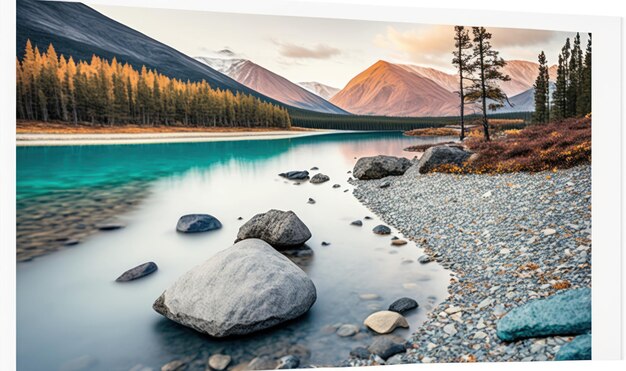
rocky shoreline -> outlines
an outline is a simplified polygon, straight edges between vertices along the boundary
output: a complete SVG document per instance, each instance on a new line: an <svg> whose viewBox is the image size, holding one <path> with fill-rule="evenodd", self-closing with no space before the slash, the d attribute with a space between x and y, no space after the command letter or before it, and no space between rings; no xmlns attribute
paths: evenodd
<svg viewBox="0 0 626 371"><path fill-rule="evenodd" d="M535 299L548 297L564 290L591 286L591 166L585 165L555 172L485 175L419 174L417 166L412 166L404 175L373 180L351 180L356 198L387 223L394 226L407 238L422 246L431 258L455 272L450 281L449 297L430 312L427 321L414 331L407 345L408 350L385 361L379 358L351 356L342 366L409 363L511 361L552 361L561 347L572 340L572 336L558 336L503 342L496 336L496 322L512 309Z"/></svg>

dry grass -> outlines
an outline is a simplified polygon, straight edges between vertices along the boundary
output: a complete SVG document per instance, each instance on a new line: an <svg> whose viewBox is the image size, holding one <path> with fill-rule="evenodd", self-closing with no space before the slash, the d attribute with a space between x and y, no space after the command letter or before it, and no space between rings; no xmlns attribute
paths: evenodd
<svg viewBox="0 0 626 371"><path fill-rule="evenodd" d="M568 168L578 165L591 162L591 118L576 118L548 124L541 124L529 126L521 130L509 130L501 132L500 136L489 142L484 141L481 136L472 133L464 144L476 154L473 159L461 167L453 165L444 165L433 170L438 172L461 173L506 173L522 171L535 172Z"/></svg>
<svg viewBox="0 0 626 371"><path fill-rule="evenodd" d="M419 145L415 145L405 148L404 147L404 151L413 152L424 152L429 148L436 146L443 145L447 145L449 146L463 148L463 146L457 142L444 142L442 143L432 143Z"/></svg>
<svg viewBox="0 0 626 371"><path fill-rule="evenodd" d="M277 128L258 128L236 127L198 127L176 126L152 126L124 125L108 126L104 125L81 123L76 124L63 122L54 122L28 121L18 120L16 123L16 133L21 134L141 134L164 133L186 133L190 132L199 133L260 132L284 131L288 130L293 131L307 131L311 129L292 127L291 129Z"/></svg>
<svg viewBox="0 0 626 371"><path fill-rule="evenodd" d="M459 130L450 128L442 127L438 127L436 128L432 128L416 129L404 132L404 135L409 136L458 136L460 132Z"/></svg>

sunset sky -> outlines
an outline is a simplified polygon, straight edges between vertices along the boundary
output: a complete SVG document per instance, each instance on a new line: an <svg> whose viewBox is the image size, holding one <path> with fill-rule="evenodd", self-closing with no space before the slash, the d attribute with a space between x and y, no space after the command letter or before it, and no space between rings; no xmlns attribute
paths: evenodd
<svg viewBox="0 0 626 371"><path fill-rule="evenodd" d="M342 89L350 79L380 59L392 62L417 64L452 72L453 26L443 26L365 21L219 13L198 11L154 9L89 5L110 17L190 56L212 56L219 50L227 48L239 57L248 59L295 82L316 81ZM493 35L492 44L500 51L503 58L536 61L538 52L545 50L550 65L556 63L558 54L566 37L573 37L574 33L551 31L489 28ZM587 35L581 35L584 49Z"/></svg>

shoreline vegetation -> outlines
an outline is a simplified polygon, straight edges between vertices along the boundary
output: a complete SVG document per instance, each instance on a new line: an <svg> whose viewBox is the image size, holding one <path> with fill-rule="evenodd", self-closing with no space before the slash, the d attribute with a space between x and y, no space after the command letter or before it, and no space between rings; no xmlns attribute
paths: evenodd
<svg viewBox="0 0 626 371"><path fill-rule="evenodd" d="M462 142L447 142L447 146L454 147L469 154L467 161L452 163L439 163L428 172L437 172L459 174L487 174L525 172L537 172L550 170L565 169L584 164L591 164L591 115L581 118L571 118L550 123L529 125L523 129L493 130L494 137L489 141L483 140L479 128L469 129L468 137ZM407 152L425 152L436 145L420 145L406 148Z"/></svg>

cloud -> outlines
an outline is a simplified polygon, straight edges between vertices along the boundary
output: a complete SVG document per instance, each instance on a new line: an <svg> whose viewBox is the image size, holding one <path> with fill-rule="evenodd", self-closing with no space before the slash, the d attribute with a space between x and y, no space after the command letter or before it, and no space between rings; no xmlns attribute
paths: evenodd
<svg viewBox="0 0 626 371"><path fill-rule="evenodd" d="M405 59L415 63L449 68L452 57L454 30L453 26L436 25L438 26L424 26L403 30L389 25L385 33L376 35L373 40L374 45L392 52L394 56L400 55ZM493 34L492 44L495 48L505 53L507 49L516 49L549 43L559 33L552 31L498 28L487 28ZM538 51L533 50L531 55L536 55Z"/></svg>
<svg viewBox="0 0 626 371"><path fill-rule="evenodd" d="M284 57L296 59L328 59L342 53L339 49L323 44L319 44L313 47L307 47L284 42L279 42L275 42L279 47L279 54Z"/></svg>

